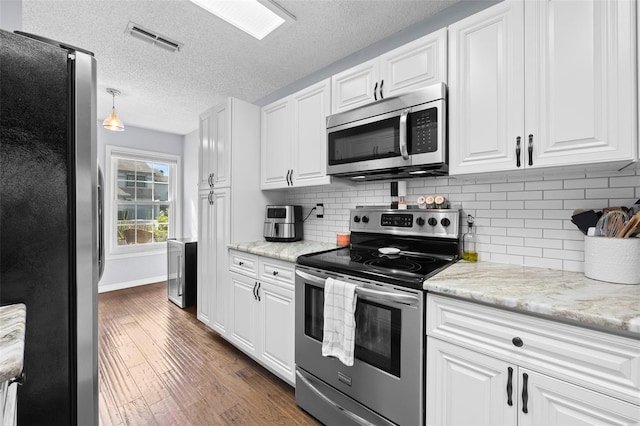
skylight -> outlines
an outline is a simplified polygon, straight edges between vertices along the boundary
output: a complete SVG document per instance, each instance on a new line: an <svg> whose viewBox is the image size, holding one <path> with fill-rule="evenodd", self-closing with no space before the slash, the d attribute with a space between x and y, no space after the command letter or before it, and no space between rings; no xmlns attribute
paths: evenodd
<svg viewBox="0 0 640 426"><path fill-rule="evenodd" d="M259 40L261 40L276 29L286 22L296 18L270 0L191 0L192 2L245 32Z"/></svg>

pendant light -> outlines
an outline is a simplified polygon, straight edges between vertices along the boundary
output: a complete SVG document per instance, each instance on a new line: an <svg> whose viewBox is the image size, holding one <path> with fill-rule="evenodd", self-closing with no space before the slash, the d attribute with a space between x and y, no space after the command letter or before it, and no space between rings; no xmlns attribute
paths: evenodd
<svg viewBox="0 0 640 426"><path fill-rule="evenodd" d="M122 93L116 89L110 88L106 88L106 92L112 95L113 102L112 105L112 110L110 116L106 118L103 122L103 128L114 131L124 131L124 125L117 115L115 108L115 97Z"/></svg>

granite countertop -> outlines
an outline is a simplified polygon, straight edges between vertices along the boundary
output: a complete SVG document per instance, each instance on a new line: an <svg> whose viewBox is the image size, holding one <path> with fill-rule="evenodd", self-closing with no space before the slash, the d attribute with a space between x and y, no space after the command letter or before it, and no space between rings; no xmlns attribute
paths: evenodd
<svg viewBox="0 0 640 426"><path fill-rule="evenodd" d="M20 375L23 368L24 346L26 322L26 306L23 304L14 304L0 307L0 383L4 382Z"/></svg>
<svg viewBox="0 0 640 426"><path fill-rule="evenodd" d="M473 301L483 302L528 313L540 314L556 320L564 320L593 328L619 333L640 339L640 285L613 284L590 279L579 273L485 262L471 263L462 260L425 281L424 289L431 292L455 296Z"/></svg>
<svg viewBox="0 0 640 426"><path fill-rule="evenodd" d="M228 248L240 251L283 260L291 262L295 262L300 255L328 250L338 248L337 244L306 240L291 242L269 242L262 240L261 241L234 243L228 245Z"/></svg>

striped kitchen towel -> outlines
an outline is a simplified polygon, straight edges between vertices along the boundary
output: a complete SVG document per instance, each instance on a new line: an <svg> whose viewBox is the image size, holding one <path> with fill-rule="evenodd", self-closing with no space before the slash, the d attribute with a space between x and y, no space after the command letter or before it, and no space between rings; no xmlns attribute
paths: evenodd
<svg viewBox="0 0 640 426"><path fill-rule="evenodd" d="M327 278L325 283L324 294L324 321L322 351L322 356L331 356L336 357L344 364L348 366L352 366L354 362L355 332L356 327L355 318L356 301L357 299L356 290L357 286L353 284L331 278Z"/></svg>

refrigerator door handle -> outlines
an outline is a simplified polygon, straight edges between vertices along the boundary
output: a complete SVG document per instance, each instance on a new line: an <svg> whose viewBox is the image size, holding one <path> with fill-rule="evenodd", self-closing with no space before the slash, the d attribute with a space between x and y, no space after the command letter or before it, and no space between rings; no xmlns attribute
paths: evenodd
<svg viewBox="0 0 640 426"><path fill-rule="evenodd" d="M98 258L99 274L98 279L102 279L101 278L104 272L105 255L104 238L104 192L103 188L104 188L103 174L101 169L99 166L98 171L98 252L99 260Z"/></svg>

